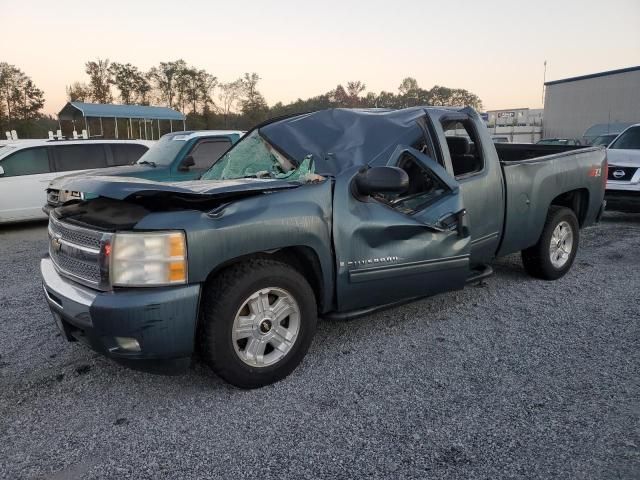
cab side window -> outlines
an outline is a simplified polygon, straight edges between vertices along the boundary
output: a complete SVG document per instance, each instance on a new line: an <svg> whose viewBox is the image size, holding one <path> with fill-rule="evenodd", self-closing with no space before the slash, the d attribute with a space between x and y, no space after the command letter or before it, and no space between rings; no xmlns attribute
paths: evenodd
<svg viewBox="0 0 640 480"><path fill-rule="evenodd" d="M449 151L454 175L456 179L466 177L482 171L484 168L484 160L478 139L474 128L470 120L455 120L453 121L443 120L442 125L447 141L447 147Z"/></svg>
<svg viewBox="0 0 640 480"><path fill-rule="evenodd" d="M9 177L49 173L50 169L48 155L46 147L39 147L20 150L0 161L0 166L4 168L4 173L3 177Z"/></svg>
<svg viewBox="0 0 640 480"><path fill-rule="evenodd" d="M192 169L203 170L207 170L230 148L231 144L230 140L226 139L217 139L213 140L207 140L199 142L193 149L190 154L193 157L195 164Z"/></svg>
<svg viewBox="0 0 640 480"><path fill-rule="evenodd" d="M104 145L77 144L75 145L61 145L53 147L55 163L55 167L58 172L99 168L103 168L107 166L105 150Z"/></svg>
<svg viewBox="0 0 640 480"><path fill-rule="evenodd" d="M430 170L426 168L410 153L406 152L399 160L396 166L402 169L408 174L409 180L409 186L406 192L401 194L385 195L379 198L393 208L403 213L410 215L427 207L449 191L449 188L434 174Z"/></svg>

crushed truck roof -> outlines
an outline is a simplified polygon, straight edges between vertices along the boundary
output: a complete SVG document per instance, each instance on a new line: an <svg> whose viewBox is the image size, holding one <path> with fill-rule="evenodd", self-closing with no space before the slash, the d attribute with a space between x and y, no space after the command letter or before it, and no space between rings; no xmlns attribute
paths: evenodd
<svg viewBox="0 0 640 480"><path fill-rule="evenodd" d="M323 175L335 175L351 167L368 165L381 156L388 157L399 144L412 145L423 136L423 132L417 120L425 116L425 107L414 107L400 110L376 109L328 109L286 118L263 126L258 130L267 140L299 163L308 155L312 155L316 173Z"/></svg>

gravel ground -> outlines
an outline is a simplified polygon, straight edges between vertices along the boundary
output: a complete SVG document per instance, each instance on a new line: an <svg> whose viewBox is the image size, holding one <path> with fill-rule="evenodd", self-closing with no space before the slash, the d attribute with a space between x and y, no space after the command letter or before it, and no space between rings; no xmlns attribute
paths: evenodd
<svg viewBox="0 0 640 480"><path fill-rule="evenodd" d="M479 285L349 322L321 322L314 344L302 365L286 381L255 391L241 391L224 384L200 364L181 377L158 376L131 371L60 338L42 296L37 265L46 248L44 224L0 229L0 477L9 479L180 478L442 478L640 478L640 215L607 214L602 225L584 230L579 255L569 275L557 282L537 281L525 276L518 255L502 259L495 266L496 274Z"/></svg>

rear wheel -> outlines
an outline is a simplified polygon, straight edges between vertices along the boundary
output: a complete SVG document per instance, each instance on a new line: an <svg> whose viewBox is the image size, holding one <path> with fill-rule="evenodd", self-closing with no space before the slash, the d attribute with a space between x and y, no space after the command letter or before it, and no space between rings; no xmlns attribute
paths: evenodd
<svg viewBox="0 0 640 480"><path fill-rule="evenodd" d="M540 238L537 244L521 252L525 270L533 277L549 280L555 280L565 275L572 265L577 252L579 240L579 226L578 221L573 211L565 207L551 206Z"/></svg>
<svg viewBox="0 0 640 480"><path fill-rule="evenodd" d="M201 348L205 360L217 374L230 383L242 388L257 388L277 381L285 377L295 369L306 353L314 336L317 319L317 312L314 294L306 279L295 269L282 262L265 259L256 259L230 267L205 287L199 336Z"/></svg>

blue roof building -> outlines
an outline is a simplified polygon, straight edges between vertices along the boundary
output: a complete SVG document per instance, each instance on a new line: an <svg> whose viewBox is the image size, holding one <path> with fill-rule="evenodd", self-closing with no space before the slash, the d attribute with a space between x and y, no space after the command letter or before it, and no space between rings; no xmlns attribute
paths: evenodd
<svg viewBox="0 0 640 480"><path fill-rule="evenodd" d="M185 115L173 109L166 107L135 105L101 104L78 102L68 102L58 114L59 121L72 121L75 132L76 122L83 122L88 136L91 136L89 119L98 119L100 123L100 136L104 136L103 119L113 119L115 138L118 138L118 118L127 126L127 138L135 138L134 119L138 129L138 138L152 139L161 137L160 121L169 121L169 130L173 132L173 121L182 122L182 129L186 130Z"/></svg>

